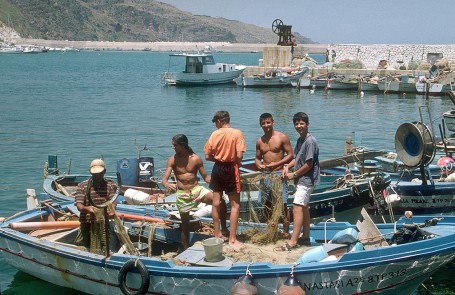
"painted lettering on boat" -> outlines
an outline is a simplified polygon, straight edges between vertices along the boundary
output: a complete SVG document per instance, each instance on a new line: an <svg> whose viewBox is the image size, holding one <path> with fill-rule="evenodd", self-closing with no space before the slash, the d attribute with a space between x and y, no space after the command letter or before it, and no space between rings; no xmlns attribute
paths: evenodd
<svg viewBox="0 0 455 295"><path fill-rule="evenodd" d="M401 201L401 203L406 204L410 203L415 204L427 204L434 203L432 204L439 203L445 203L449 204L453 202L453 201L454 200L445 198L445 199L438 198L434 198L430 200L422 199L412 199L414 198L408 199L404 199L404 197Z"/></svg>
<svg viewBox="0 0 455 295"><path fill-rule="evenodd" d="M331 281L324 281L308 283L302 282L304 289L309 291L314 290L335 289L351 287L362 284L367 283L376 283L395 278L400 277L405 275L407 270L406 269L402 269L392 272L388 272L366 276L349 278L350 279L343 279Z"/></svg>

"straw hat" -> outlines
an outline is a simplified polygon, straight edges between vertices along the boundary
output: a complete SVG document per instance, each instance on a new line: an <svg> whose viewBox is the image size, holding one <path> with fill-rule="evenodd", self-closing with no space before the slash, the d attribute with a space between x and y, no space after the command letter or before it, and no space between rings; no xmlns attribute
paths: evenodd
<svg viewBox="0 0 455 295"><path fill-rule="evenodd" d="M90 167L90 173L94 174L103 172L105 169L105 164L103 160L99 159L96 159L92 161Z"/></svg>

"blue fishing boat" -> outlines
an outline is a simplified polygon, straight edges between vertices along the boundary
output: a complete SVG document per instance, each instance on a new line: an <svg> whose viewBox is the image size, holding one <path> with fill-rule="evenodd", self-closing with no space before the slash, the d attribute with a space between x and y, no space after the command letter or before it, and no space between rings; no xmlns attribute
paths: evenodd
<svg viewBox="0 0 455 295"><path fill-rule="evenodd" d="M373 183L371 192L377 209L381 212L392 212L399 215L411 210L415 214L455 213L455 160L446 154L438 158L436 164L432 164L436 154L436 146L431 127L426 126L421 122L413 122L400 124L395 136L396 157L392 160L387 158L377 158L385 167L390 164L395 171L400 171L398 177L393 179L390 184L385 184L378 179Z"/></svg>
<svg viewBox="0 0 455 295"><path fill-rule="evenodd" d="M331 175L321 175L321 182L312 194L310 201L310 213L312 218L328 218L340 213L372 202L368 192L370 180L375 176L374 174L344 175L333 174ZM121 193L117 200L118 203L141 206L147 205L157 209L163 209L171 211L177 211L175 194L169 194L161 185L161 176L155 172L154 166L149 164L150 170L140 172L141 163L153 163L153 158L139 158L125 158L117 161L117 171L121 176ZM45 178L43 184L43 191L49 195L51 199L58 202L65 201L74 201L74 194L79 183L89 178L88 174L74 174L58 173L56 156L50 155L48 159L49 167L53 167ZM255 168L254 159L245 159L240 169L242 182L248 187L241 192L241 217L249 221L252 211L258 212L263 210L264 206L259 197L259 181L250 182L261 175ZM197 216L211 217L211 208L202 204L194 210ZM339 163L335 160L326 160L321 162L323 167L332 163ZM288 199L288 206L292 206L293 197L291 194ZM372 151L371 156L378 154L378 151ZM384 175L385 179L389 181L388 175ZM115 181L115 175L110 178Z"/></svg>
<svg viewBox="0 0 455 295"><path fill-rule="evenodd" d="M455 258L455 217L434 218L430 216L404 218L393 224L373 224L367 215L355 225L344 222L332 222L313 225L310 229L312 243L310 247L301 247L280 254L272 251L273 258L260 259L249 251L248 259L237 259L228 245L216 249L207 241L212 241L206 234L191 235L191 247L175 255L165 256L176 242L171 232L178 234L178 230L159 222L159 218L147 219L147 208L137 208L118 205L116 210L121 219L116 220L116 234L128 241L122 246L111 243L105 252L92 251L74 244L78 225L77 211L72 202L56 204L42 201L37 208L19 212L1 221L0 228L0 253L7 264L35 277L57 285L93 294L232 294L247 289L252 290L250 294L282 294L291 290L300 294L397 294L411 294L436 271ZM238 233L247 235L247 230L256 229L263 230L267 225L240 223ZM164 245L157 254L142 246L155 247L159 241ZM252 244L250 249L263 249L262 245ZM244 252L250 245L246 241L242 247Z"/></svg>

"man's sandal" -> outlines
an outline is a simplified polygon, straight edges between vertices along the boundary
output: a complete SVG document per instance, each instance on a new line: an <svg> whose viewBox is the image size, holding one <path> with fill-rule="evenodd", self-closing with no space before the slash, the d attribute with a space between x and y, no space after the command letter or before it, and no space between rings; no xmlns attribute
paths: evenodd
<svg viewBox="0 0 455 295"><path fill-rule="evenodd" d="M301 246L297 244L293 246L290 245L286 242L284 245L279 248L282 251L291 251L300 247Z"/></svg>

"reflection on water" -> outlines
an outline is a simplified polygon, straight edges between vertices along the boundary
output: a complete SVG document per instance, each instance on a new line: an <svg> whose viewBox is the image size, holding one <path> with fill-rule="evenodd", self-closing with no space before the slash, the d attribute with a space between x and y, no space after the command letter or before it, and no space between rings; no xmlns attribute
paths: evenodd
<svg viewBox="0 0 455 295"><path fill-rule="evenodd" d="M53 284L45 282L27 274L19 270L14 276L12 281L6 286L2 285L1 292L2 295L34 295L38 294L55 295L60 295L64 294L73 295L81 295L86 293L81 292L63 287L57 286Z"/></svg>

